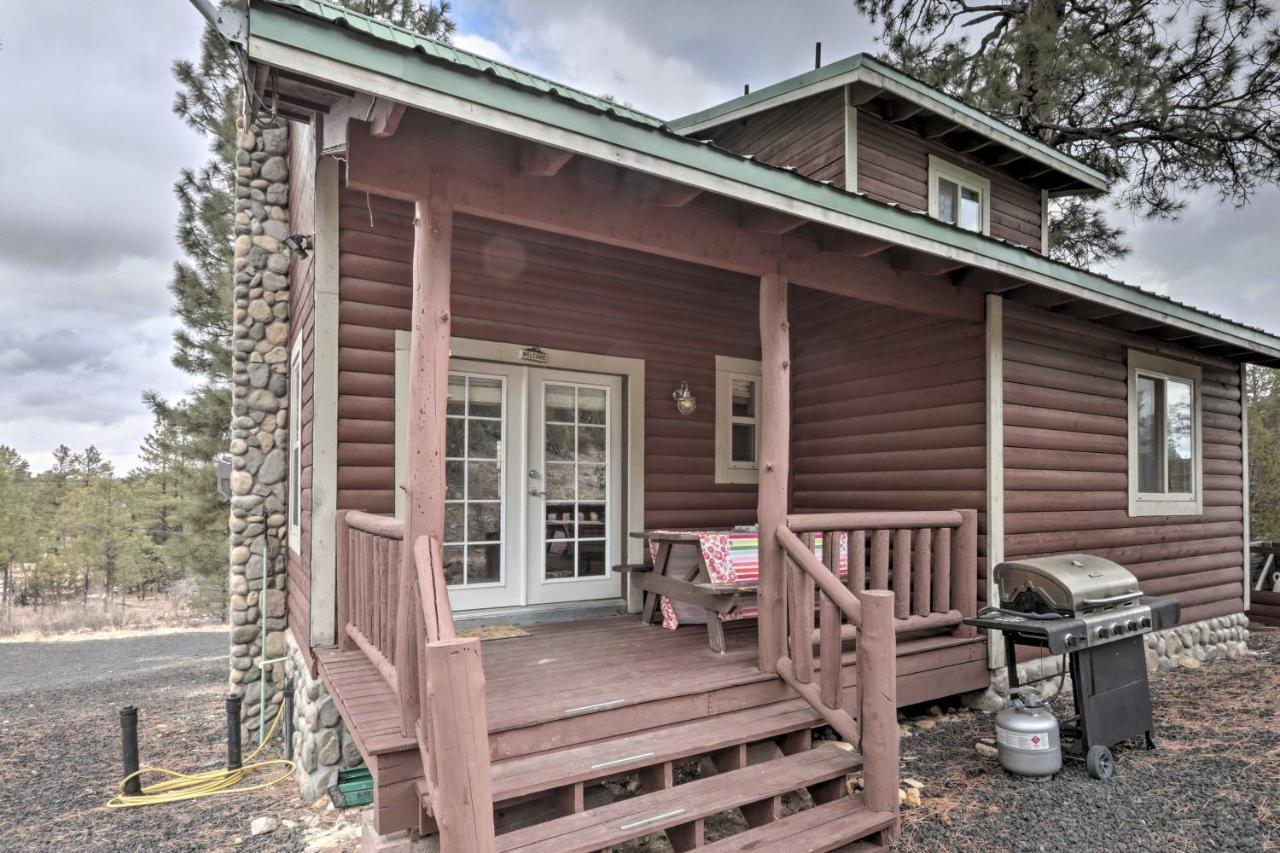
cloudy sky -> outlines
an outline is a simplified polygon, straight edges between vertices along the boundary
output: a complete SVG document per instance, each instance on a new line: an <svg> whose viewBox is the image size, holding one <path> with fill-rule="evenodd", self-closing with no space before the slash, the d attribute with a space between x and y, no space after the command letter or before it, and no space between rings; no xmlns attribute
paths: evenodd
<svg viewBox="0 0 1280 853"><path fill-rule="evenodd" d="M0 115L4 115L5 145L0 150L0 443L14 446L40 468L48 466L53 447L97 445L123 472L131 468L151 419L140 399L146 388L179 397L192 381L168 364L173 320L166 286L177 250L173 237L176 206L171 187L180 168L203 162L205 143L172 116L172 59L195 56L202 21L185 0L144 0L139 5L69 0L0 4ZM822 40L827 61L874 47L870 31L847 0L812 0L790 6L767 0L693 4L684 0L593 0L454 0L459 45L670 118L739 94L745 82L756 88L811 68L814 41ZM1212 198L1197 199L1179 224L1150 224L1116 214L1130 234L1134 256L1108 273L1237 319L1279 331L1280 192L1269 191L1244 210L1221 206ZM136 20L145 6L145 28Z"/></svg>

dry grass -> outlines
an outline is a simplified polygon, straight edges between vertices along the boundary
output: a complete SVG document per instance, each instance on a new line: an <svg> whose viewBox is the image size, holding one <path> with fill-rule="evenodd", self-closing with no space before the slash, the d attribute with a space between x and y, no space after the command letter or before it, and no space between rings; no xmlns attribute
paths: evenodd
<svg viewBox="0 0 1280 853"><path fill-rule="evenodd" d="M71 638L76 639L112 636L139 631L179 628L190 629L214 623L207 617L192 611L187 601L162 598L105 602L100 598L91 597L88 602L61 602L38 607L18 606L0 608L0 642L17 642Z"/></svg>

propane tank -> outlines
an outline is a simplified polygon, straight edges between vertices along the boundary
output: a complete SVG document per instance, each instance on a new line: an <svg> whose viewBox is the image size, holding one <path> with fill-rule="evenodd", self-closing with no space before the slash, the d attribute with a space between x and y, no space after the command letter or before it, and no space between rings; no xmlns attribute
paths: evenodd
<svg viewBox="0 0 1280 853"><path fill-rule="evenodd" d="M996 727L999 761L1006 770L1016 775L1037 777L1053 775L1061 770L1062 760L1058 721L1045 702L1032 687L1019 687L1011 691L1009 707L996 715Z"/></svg>

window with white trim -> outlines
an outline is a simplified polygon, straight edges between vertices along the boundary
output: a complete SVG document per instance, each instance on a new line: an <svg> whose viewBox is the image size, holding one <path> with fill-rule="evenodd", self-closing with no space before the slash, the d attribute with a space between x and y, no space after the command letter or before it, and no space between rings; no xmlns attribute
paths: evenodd
<svg viewBox="0 0 1280 853"><path fill-rule="evenodd" d="M964 229L984 234L990 234L990 200L991 188L989 179L930 154L929 159L929 187L928 194L929 216Z"/></svg>
<svg viewBox="0 0 1280 853"><path fill-rule="evenodd" d="M760 362L724 356L716 356L716 389L715 412L716 433L715 458L715 482L720 483L757 483L759 477L760 427L762 379Z"/></svg>
<svg viewBox="0 0 1280 853"><path fill-rule="evenodd" d="M288 398L288 542L290 549L296 553L300 553L300 526L302 503L301 424L302 368L302 337L298 335L290 355Z"/></svg>
<svg viewBox="0 0 1280 853"><path fill-rule="evenodd" d="M1131 516L1174 515L1199 515L1202 511L1202 473L1200 384L1201 372L1199 366L1132 350L1128 354L1129 511Z"/></svg>

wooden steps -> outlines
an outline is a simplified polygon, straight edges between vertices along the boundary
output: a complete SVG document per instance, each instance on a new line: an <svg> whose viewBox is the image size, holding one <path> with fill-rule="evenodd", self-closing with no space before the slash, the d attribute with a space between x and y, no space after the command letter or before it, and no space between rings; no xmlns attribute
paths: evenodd
<svg viewBox="0 0 1280 853"><path fill-rule="evenodd" d="M707 853L823 853L854 842L892 826L898 818L897 813L871 811L858 799L847 796L791 815L787 817L720 840L701 849ZM875 841L867 841L864 848L868 852L888 847Z"/></svg>
<svg viewBox="0 0 1280 853"><path fill-rule="evenodd" d="M825 800L849 799L844 791L846 775L860 768L862 760L860 754L829 741L816 748L650 792L497 836L497 851L506 853L589 853L664 830L677 852L703 847L703 820L712 814L759 803L769 803L783 794L803 788L815 790L815 797Z"/></svg>
<svg viewBox="0 0 1280 853"><path fill-rule="evenodd" d="M741 745L768 740L822 724L820 715L802 700L791 700L737 712L700 719L558 750L497 761L492 766L493 796L495 803L540 792L602 779L705 754L712 754Z"/></svg>

